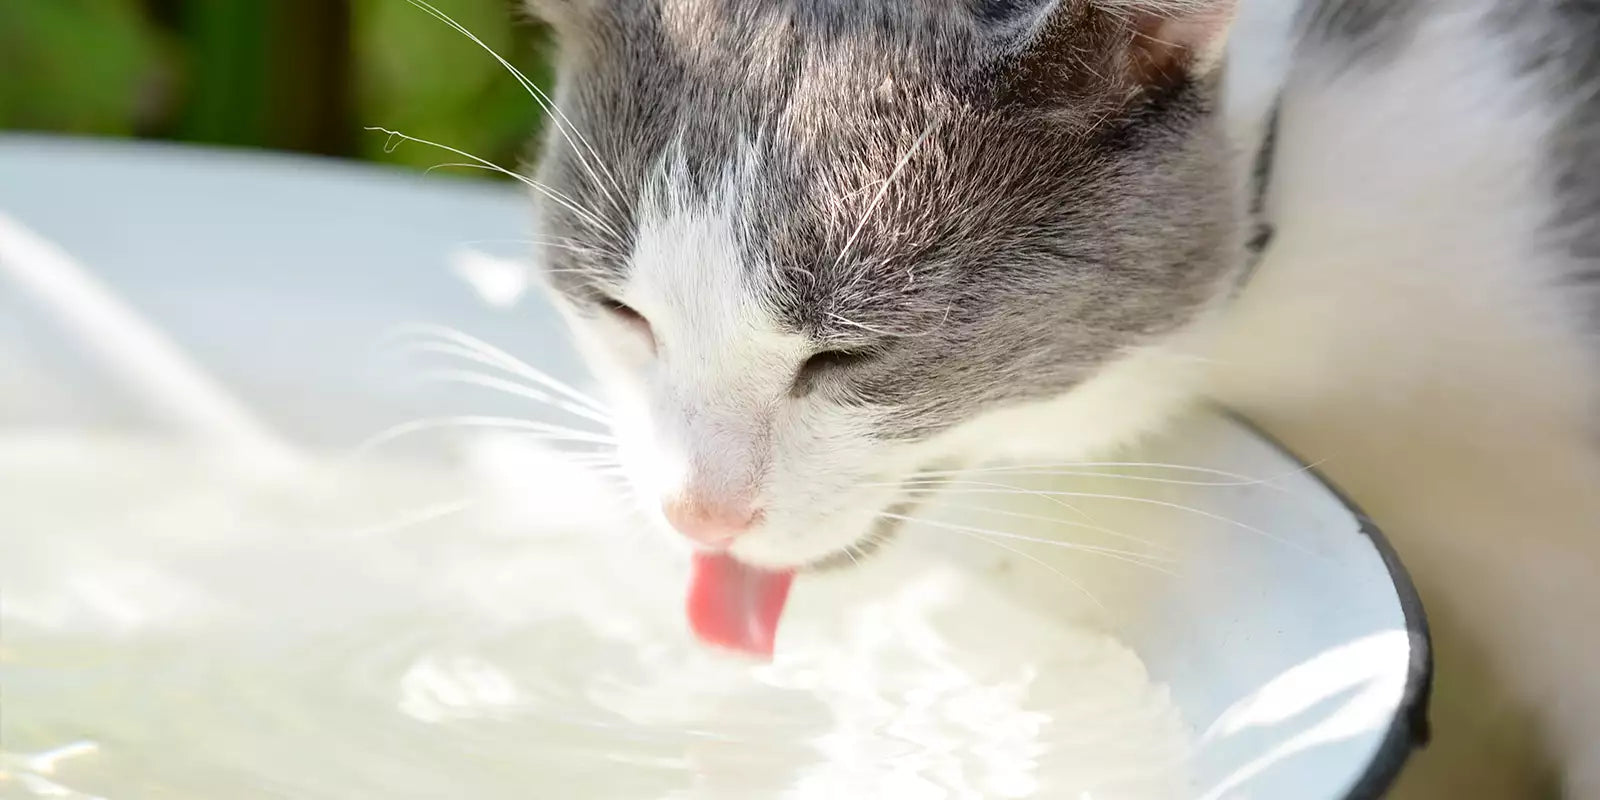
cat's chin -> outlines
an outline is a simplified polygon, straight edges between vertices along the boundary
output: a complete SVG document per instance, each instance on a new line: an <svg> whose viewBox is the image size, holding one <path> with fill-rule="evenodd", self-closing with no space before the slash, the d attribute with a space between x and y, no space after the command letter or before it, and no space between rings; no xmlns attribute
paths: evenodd
<svg viewBox="0 0 1600 800"><path fill-rule="evenodd" d="M798 569L805 572L828 572L860 566L892 543L904 522L898 519L879 518L868 531L853 544L806 564ZM912 510L909 503L890 506L894 513L903 514ZM906 511L898 510L903 505Z"/></svg>
<svg viewBox="0 0 1600 800"><path fill-rule="evenodd" d="M918 501L902 495L891 497L859 527L859 533L835 545L803 549L792 546L778 546L758 534L749 540L736 543L730 550L730 555L742 562L765 569L810 573L831 572L861 566L893 543L904 522L901 518L909 516L915 511Z"/></svg>

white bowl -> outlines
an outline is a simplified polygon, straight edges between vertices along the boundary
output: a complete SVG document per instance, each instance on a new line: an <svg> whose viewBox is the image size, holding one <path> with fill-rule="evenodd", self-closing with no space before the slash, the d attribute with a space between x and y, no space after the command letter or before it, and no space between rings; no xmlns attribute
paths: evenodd
<svg viewBox="0 0 1600 800"><path fill-rule="evenodd" d="M584 374L521 262L529 206L517 191L439 176L421 177L327 161L158 146L12 137L0 142L0 459L14 469L112 469L76 461L61 441L84 441L85 431L188 432L231 465L213 468L192 450L164 472L153 467L141 492L166 493L173 508L212 503L248 523L235 498L205 482L207 470L246 466L271 475L309 449L335 451L420 414L461 412L466 390L416 392L378 365L373 345L395 325L424 322L468 330L573 383ZM1185 768L1199 796L1316 799L1379 797L1424 736L1430 665L1425 618L1404 570L1372 524L1309 469L1237 419L1202 414L1126 461L1203 465L1209 472L1118 466L1067 483L1080 494L1137 494L1138 501L1081 498L1096 527L1128 531L1182 556L1171 575L1041 549L979 547L968 537L942 537L934 557L996 582L1007 596L1058 624L1107 628L1134 649L1201 742ZM82 777L92 786L137 786L151 763L169 761L193 782L166 785L196 797L228 784L240 753L274 752L285 768L352 775L325 742L312 754L294 745L321 724L374 733L343 745L387 756L417 796L445 796L483 777L448 774L449 764L492 765L541 797L635 797L606 769L556 787L541 766L518 775L518 743L479 728L453 728L467 694L492 706L518 679L477 661L416 660L398 677L379 669L357 681L305 681L300 692L240 706L254 738L223 710L169 712L106 689L108 675L165 686L174 671L223 664L273 675L326 657L294 650L315 628L382 607L402 640L412 614L420 625L441 607L409 596L392 550L218 539L185 543L183 563L139 559L168 546L127 538L79 538L51 526L114 499L79 494L53 500L0 493L0 521L29 509L30 519L2 527L0 676L7 699L0 780L42 793ZM360 702L391 678L427 689L391 709L500 760L433 761ZM119 731L144 730L170 713L192 742L216 741L217 752L119 753ZM217 582L250 598L228 635L182 638ZM864 590L841 577L803 586L797 604ZM586 755L639 733L624 726L575 735ZM475 413L524 413L514 400L471 394ZM494 557L513 561L543 545L519 542ZM82 703L58 699L74 680L85 681ZM537 658L559 658L565 643L545 640ZM521 745L541 753L558 752L561 740ZM488 590L487 585L456 581L448 591ZM900 574L880 566L877 590ZM98 749L81 767L66 759ZM125 451L150 441L122 436ZM1035 476L1048 489L1068 478ZM195 579L179 586L166 569ZM217 685L195 678L199 694Z"/></svg>

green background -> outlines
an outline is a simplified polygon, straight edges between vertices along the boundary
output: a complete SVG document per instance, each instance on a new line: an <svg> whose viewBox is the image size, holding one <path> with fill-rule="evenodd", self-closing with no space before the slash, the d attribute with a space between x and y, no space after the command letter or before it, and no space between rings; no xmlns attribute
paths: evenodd
<svg viewBox="0 0 1600 800"><path fill-rule="evenodd" d="M0 0L0 129L155 139L314 153L423 167L462 159L413 143L386 154L384 134L364 131L363 126L382 126L455 147L505 166L520 165L542 116L536 104L499 63L467 38L405 0ZM515 0L429 0L542 85L548 86L548 34ZM483 170L464 170L468 176L505 179Z"/></svg>

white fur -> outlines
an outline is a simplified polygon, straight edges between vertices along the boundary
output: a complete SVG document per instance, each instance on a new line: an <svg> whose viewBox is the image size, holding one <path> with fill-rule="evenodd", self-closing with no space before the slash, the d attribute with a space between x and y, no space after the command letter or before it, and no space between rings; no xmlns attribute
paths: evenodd
<svg viewBox="0 0 1600 800"><path fill-rule="evenodd" d="M1545 231L1550 193L1538 180L1537 147L1554 121L1531 81L1514 77L1509 53L1478 29L1483 2L1462 2L1453 13L1437 15L1393 64L1322 71L1316 63L1300 64L1286 95L1269 211L1280 227L1267 259L1210 344L1212 395L1263 423L1306 459L1315 460L1379 521L1417 577L1441 636L1462 628L1543 720L1563 751L1575 798L1600 798L1600 427L1600 362L1583 340L1582 313L1558 284L1570 266ZM1435 709L1440 752L1466 753L1450 739L1465 734L1458 697L1448 696ZM1495 797L1497 789L1467 780L1450 782L1443 796ZM1470 777L1478 766L1460 759L1444 771Z"/></svg>
<svg viewBox="0 0 1600 800"><path fill-rule="evenodd" d="M1141 435L1156 431L1177 413L1188 407L1203 384L1203 362L1191 355L1169 348L1149 348L1126 356L1068 394L1052 400L1007 407L986 414L929 441L918 449L923 463L956 457L965 461L1063 459L1109 450Z"/></svg>
<svg viewBox="0 0 1600 800"><path fill-rule="evenodd" d="M574 322L617 407L620 446L640 501L649 512L677 493L691 493L714 502L749 502L763 513L763 523L733 546L733 554L750 563L793 567L835 554L858 540L894 495L887 487L873 485L904 475L914 465L901 450L871 440L871 410L847 409L813 399L791 397L790 387L814 345L798 335L780 330L763 299L757 265L743 264L738 246L738 194L745 178L741 164L730 165L720 195L708 201L694 199L681 185L670 159L656 178L667 186L664 203L646 195L629 276L620 298L650 319L656 342L655 354L641 357L630 337L637 335L604 320Z"/></svg>

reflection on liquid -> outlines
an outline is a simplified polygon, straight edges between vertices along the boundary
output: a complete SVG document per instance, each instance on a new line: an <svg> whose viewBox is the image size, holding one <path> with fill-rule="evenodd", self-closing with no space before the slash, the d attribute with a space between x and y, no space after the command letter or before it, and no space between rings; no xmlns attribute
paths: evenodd
<svg viewBox="0 0 1600 800"><path fill-rule="evenodd" d="M1020 797L1185 798L1183 723L1133 654L1110 638L1065 626L934 555L896 547L898 579L851 584L847 574L797 586L773 663L758 666L707 651L691 641L681 617L685 556L672 541L592 516L606 487L582 472L497 446L472 463L515 464L522 481L497 483L473 471L376 462L271 485L238 480L197 454L150 442L45 438L0 443L0 502L9 516L0 540L0 622L5 630L2 795L226 798L473 797L650 798Z"/></svg>

